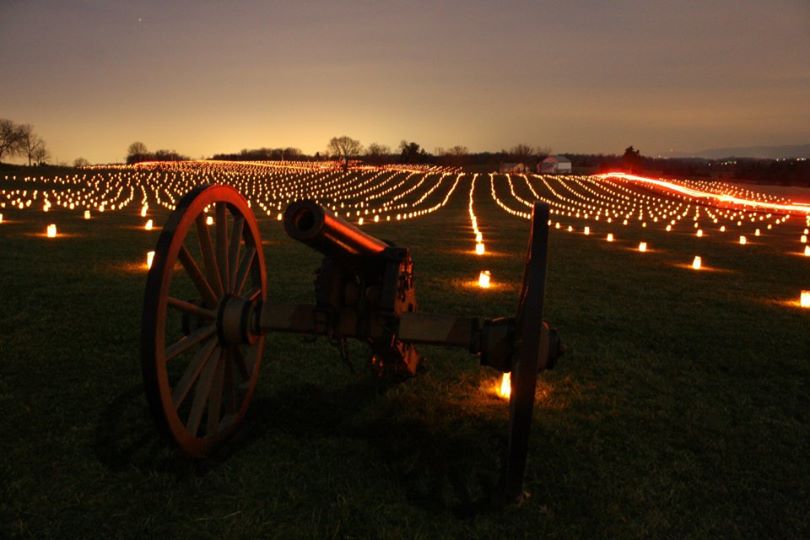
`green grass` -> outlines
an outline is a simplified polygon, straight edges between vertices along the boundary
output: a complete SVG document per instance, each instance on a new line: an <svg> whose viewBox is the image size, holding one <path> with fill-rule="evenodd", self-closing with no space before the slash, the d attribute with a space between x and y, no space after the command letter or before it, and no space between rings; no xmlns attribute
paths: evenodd
<svg viewBox="0 0 810 540"><path fill-rule="evenodd" d="M743 248L732 243L735 232L703 238L611 225L618 242L601 241L608 224L593 225L593 237L552 230L545 317L558 327L568 350L557 369L540 376L526 484L532 495L524 505L491 512L474 503L496 481L506 433L506 405L487 392L497 375L461 351L426 347L426 372L397 386L383 387L363 370L352 376L329 343L285 335L269 336L258 390L242 432L215 457L199 462L179 457L158 438L145 405L139 365L139 330L145 273L140 266L159 233L141 231L136 211L101 215L86 223L76 213L5 210L0 238L0 536L57 537L433 538L582 537L808 537L810 522L810 313L779 302L798 299L799 288L810 289L810 262L786 252L798 250L795 221ZM514 315L529 223L502 213L480 188L475 207L491 255L482 259L472 256L465 180L444 210L411 223L370 225L366 230L413 249L421 311L489 316ZM318 256L287 239L277 221L261 220L272 299L309 302ZM500 286L486 292L463 286L486 266ZM695 272L675 265L688 264L696 253L718 271ZM67 236L52 240L34 236L54 221ZM641 254L631 250L643 236L654 252ZM357 365L365 360L362 346L351 347Z"/></svg>

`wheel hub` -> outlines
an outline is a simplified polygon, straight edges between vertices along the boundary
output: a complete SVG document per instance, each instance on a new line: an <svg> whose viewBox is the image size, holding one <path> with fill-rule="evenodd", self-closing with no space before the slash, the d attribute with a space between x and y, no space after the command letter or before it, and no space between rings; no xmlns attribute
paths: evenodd
<svg viewBox="0 0 810 540"><path fill-rule="evenodd" d="M254 344L259 336L252 331L251 319L255 302L233 295L226 295L221 302L218 310L217 321L217 329L220 342L225 346L230 346L242 344Z"/></svg>

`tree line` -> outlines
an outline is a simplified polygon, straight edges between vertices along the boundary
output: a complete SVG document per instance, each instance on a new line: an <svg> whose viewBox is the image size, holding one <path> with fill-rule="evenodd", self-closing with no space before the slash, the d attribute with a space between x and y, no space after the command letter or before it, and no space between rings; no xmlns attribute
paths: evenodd
<svg viewBox="0 0 810 540"><path fill-rule="evenodd" d="M330 138L323 153L319 152L309 155L294 147L273 148L244 149L236 153L222 153L214 154L211 159L239 161L278 160L310 160L333 159L342 161L347 168L349 161L357 160L376 165L399 163L412 164L429 164L455 166L490 166L509 161L533 165L549 155L551 151L548 147L521 144L496 152L470 152L466 146L456 145L448 148L438 147L431 153L415 141L402 140L397 148L393 149L387 145L375 142L365 146L358 140L346 135Z"/></svg>
<svg viewBox="0 0 810 540"><path fill-rule="evenodd" d="M158 150L151 153L143 142L137 141L129 145L126 160L126 164L133 164L146 161L184 161L190 158L180 154L173 150Z"/></svg>
<svg viewBox="0 0 810 540"><path fill-rule="evenodd" d="M7 119L0 119L0 163L4 158L19 157L27 158L28 165L37 164L43 164L50 158L49 153L44 140L39 135L35 133L32 125L28 124L19 124Z"/></svg>
<svg viewBox="0 0 810 540"><path fill-rule="evenodd" d="M549 155L551 151L548 147L527 145L522 143L500 152L470 152L466 146L458 145L447 148L437 147L432 154L415 141L402 140L397 149L393 151L386 144L372 143L365 147L359 141L345 135L340 137L333 137L327 146L327 155L347 162L351 159L360 159L373 164L400 163L414 163L459 166L490 165L508 161L525 163L529 165L540 161Z"/></svg>
<svg viewBox="0 0 810 540"><path fill-rule="evenodd" d="M305 159L309 158L300 149L292 147L280 148L263 148L254 149L244 149L237 153L223 153L215 154L210 158L214 160L239 161L284 161Z"/></svg>
<svg viewBox="0 0 810 540"><path fill-rule="evenodd" d="M210 159L236 161L285 161L334 159L342 161L345 167L355 160L375 165L400 163L437 165L463 167L469 171L483 172L497 170L500 164L507 162L526 164L531 170L551 152L550 148L522 143L499 151L470 152L466 146L438 147L429 152L415 141L402 140L397 148L374 142L365 147L359 140L346 135L331 137L324 151L309 155L294 147L244 149L237 153L222 153L213 155ZM572 161L573 173L590 174L620 170L655 176L701 178L805 186L810 187L810 159L779 159L736 158L722 159L687 158L657 158L642 155L640 150L630 145L622 155L602 154L562 154ZM0 160L16 157L26 158L28 165L44 164L51 158L46 144L30 124L19 124L7 119L0 119ZM182 161L190 158L172 150L149 151L144 143L137 141L128 146L126 163L130 164L146 161ZM72 164L77 167L89 165L87 160L80 157Z"/></svg>

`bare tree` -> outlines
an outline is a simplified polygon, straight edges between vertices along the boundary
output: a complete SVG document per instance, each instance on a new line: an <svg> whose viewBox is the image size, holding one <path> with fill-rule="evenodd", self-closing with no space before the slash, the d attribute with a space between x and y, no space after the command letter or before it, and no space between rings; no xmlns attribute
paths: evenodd
<svg viewBox="0 0 810 540"><path fill-rule="evenodd" d="M359 141L345 135L340 137L333 137L329 142L327 149L330 154L344 160L344 166L348 166L348 160L352 157L359 155L362 152L363 148Z"/></svg>
<svg viewBox="0 0 810 540"><path fill-rule="evenodd" d="M31 159L38 164L42 165L46 163L50 158L50 154L43 139L39 136L35 136L36 141L29 160Z"/></svg>
<svg viewBox="0 0 810 540"><path fill-rule="evenodd" d="M282 157L283 160L296 160L301 158L303 153L299 148L293 147L288 147L284 149L283 148Z"/></svg>
<svg viewBox="0 0 810 540"><path fill-rule="evenodd" d="M371 143L368 147L366 151L366 155L372 157L380 157L388 155L391 153L391 149L387 145L376 143Z"/></svg>
<svg viewBox="0 0 810 540"><path fill-rule="evenodd" d="M468 147L458 144L449 148L437 148L435 153L443 158L443 162L449 165L455 165L459 166L464 164L465 159L470 152L467 148Z"/></svg>
<svg viewBox="0 0 810 540"><path fill-rule="evenodd" d="M34 162L43 163L48 157L48 152L44 140L33 131L33 126L28 124L19 126L20 136L20 153L26 157L30 167Z"/></svg>
<svg viewBox="0 0 810 540"><path fill-rule="evenodd" d="M465 156L469 154L468 147L461 145L457 145L447 150L447 155L458 158Z"/></svg>
<svg viewBox="0 0 810 540"><path fill-rule="evenodd" d="M138 157L148 154L148 150L145 144L139 141L136 141L129 145L127 152L127 163L138 161Z"/></svg>
<svg viewBox="0 0 810 540"><path fill-rule="evenodd" d="M510 149L509 153L510 159L516 162L523 162L531 160L536 154L535 150L532 146L525 144L518 144Z"/></svg>
<svg viewBox="0 0 810 540"><path fill-rule="evenodd" d="M90 165L89 161L83 157L79 157L75 159L73 163L73 167L78 168L85 167L89 165Z"/></svg>
<svg viewBox="0 0 810 540"><path fill-rule="evenodd" d="M539 146L535 148L535 156L540 160L544 159L550 155L552 151L551 147L547 146Z"/></svg>
<svg viewBox="0 0 810 540"><path fill-rule="evenodd" d="M22 133L21 126L16 125L13 121L5 119L0 119L0 161L4 155L14 156L20 153L22 146Z"/></svg>

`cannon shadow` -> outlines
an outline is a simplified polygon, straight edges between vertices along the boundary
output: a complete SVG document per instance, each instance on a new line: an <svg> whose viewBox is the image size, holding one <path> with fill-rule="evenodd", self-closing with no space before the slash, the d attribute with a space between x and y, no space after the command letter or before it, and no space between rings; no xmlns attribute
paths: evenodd
<svg viewBox="0 0 810 540"><path fill-rule="evenodd" d="M432 513L451 513L460 518L469 518L492 509L492 496L497 490L503 453L506 446L506 426L503 422L471 415L460 405L439 400L429 403L408 394L389 395L387 391L395 385L369 376L339 388L326 388L313 384L301 384L281 389L270 396L255 399L240 430L216 452L206 459L192 459L179 454L157 432L140 385L128 389L113 400L101 414L95 432L94 452L100 462L115 473L130 468L173 475L179 479L205 475L249 447L278 435L306 440L327 438L360 440L367 445L411 503Z"/></svg>

